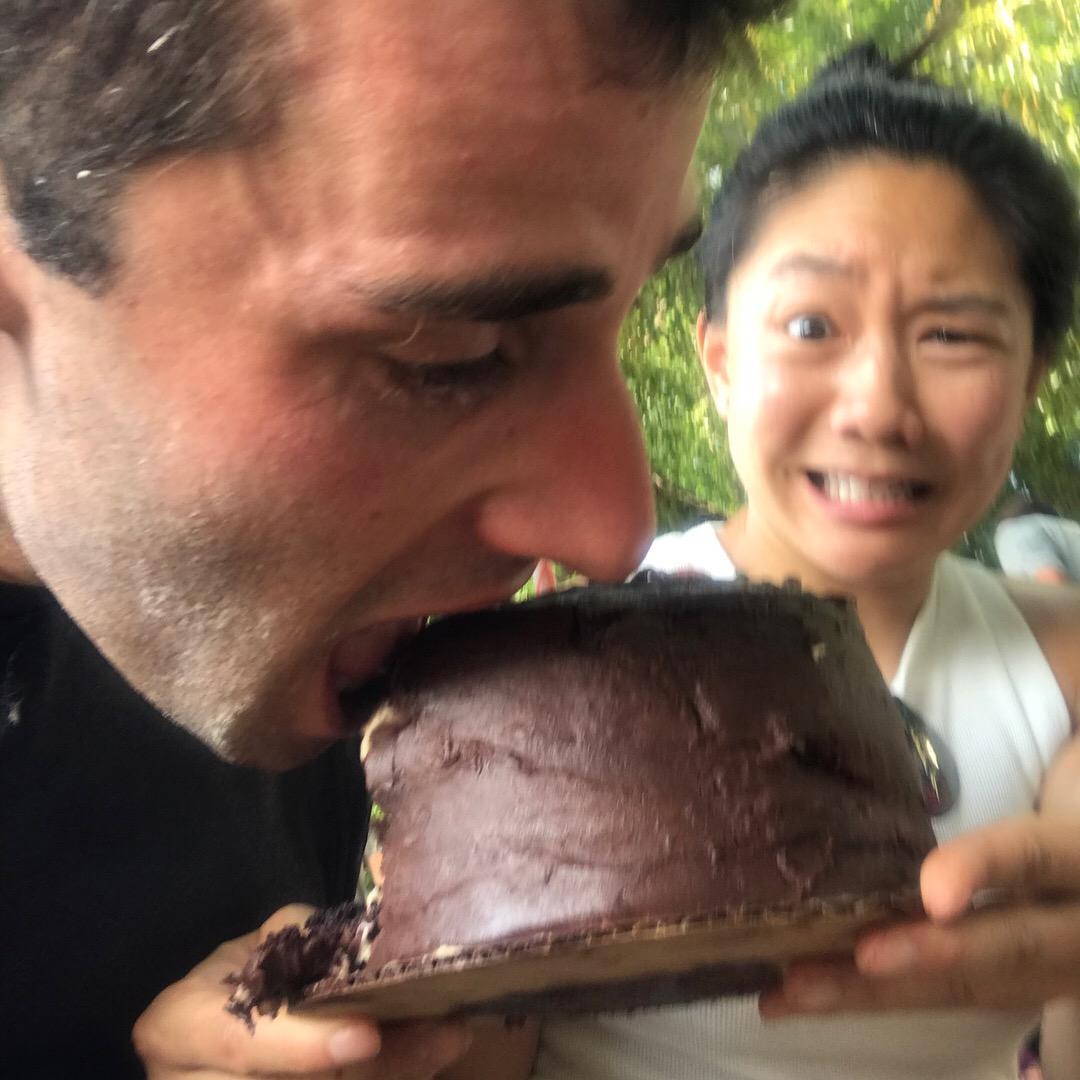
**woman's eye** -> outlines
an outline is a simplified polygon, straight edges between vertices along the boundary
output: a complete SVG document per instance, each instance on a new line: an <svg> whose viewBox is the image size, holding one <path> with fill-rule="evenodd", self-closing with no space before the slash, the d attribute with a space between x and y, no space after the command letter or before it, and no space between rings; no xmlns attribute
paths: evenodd
<svg viewBox="0 0 1080 1080"><path fill-rule="evenodd" d="M796 339L809 341L822 340L831 336L833 332L833 325L827 317L819 315L800 315L790 320L785 327L789 336Z"/></svg>
<svg viewBox="0 0 1080 1080"><path fill-rule="evenodd" d="M977 340L973 335L945 327L937 327L932 330L929 335L930 340L936 343L945 345L964 344Z"/></svg>

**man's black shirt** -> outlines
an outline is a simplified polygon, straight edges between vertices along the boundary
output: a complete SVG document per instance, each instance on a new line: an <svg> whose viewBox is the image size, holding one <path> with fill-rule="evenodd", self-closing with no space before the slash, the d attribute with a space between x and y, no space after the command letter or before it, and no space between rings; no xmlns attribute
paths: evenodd
<svg viewBox="0 0 1080 1080"><path fill-rule="evenodd" d="M278 907L295 900L325 907L353 897L367 810L356 744L343 744L302 769L279 775L227 766L133 691L44 590L0 584L0 967L0 1075L26 1080L41 1077L126 1079L143 1075L129 1043L132 1025L151 1000L227 940L253 930Z"/></svg>

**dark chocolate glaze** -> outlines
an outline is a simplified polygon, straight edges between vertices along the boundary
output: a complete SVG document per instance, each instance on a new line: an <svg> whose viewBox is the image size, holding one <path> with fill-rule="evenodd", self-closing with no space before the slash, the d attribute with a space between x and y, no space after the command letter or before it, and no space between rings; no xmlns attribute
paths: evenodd
<svg viewBox="0 0 1080 1080"><path fill-rule="evenodd" d="M849 606L792 589L671 580L566 592L533 602L447 618L432 624L405 649L391 672L389 697L372 724L365 758L369 787L386 816L381 829L385 881L369 972L450 946L470 950L551 933L571 934L832 898L910 890L933 838L898 715Z"/></svg>

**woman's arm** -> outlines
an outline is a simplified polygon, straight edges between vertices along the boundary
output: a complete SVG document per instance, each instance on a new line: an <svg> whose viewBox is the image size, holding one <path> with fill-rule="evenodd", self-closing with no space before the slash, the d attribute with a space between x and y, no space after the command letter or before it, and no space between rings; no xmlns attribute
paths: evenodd
<svg viewBox="0 0 1080 1080"><path fill-rule="evenodd" d="M1077 822L1078 844L1080 840L1080 733L1080 642L1080 589L1056 586L1046 590L1033 583L1010 582L1009 590L1040 643L1068 703L1073 724L1074 737L1058 754L1045 779L1040 793L1039 816L1047 820L1073 819ZM1048 1002L1043 1011L1040 1053L1046 1080L1080 1080L1080 999L1063 998Z"/></svg>
<svg viewBox="0 0 1080 1080"><path fill-rule="evenodd" d="M474 1036L469 1052L453 1066L439 1074L438 1080L528 1080L535 1062L540 1030L539 1020L531 1020L519 1025L509 1026L503 1020L485 1019L472 1024Z"/></svg>
<svg viewBox="0 0 1080 1080"><path fill-rule="evenodd" d="M1080 1080L1080 1000L1064 998L1048 1003L1043 1011L1040 1055L1046 1080ZM1077 821L1077 832L1080 839L1080 735L1074 735L1073 739L1059 754L1045 780L1040 799L1040 815L1048 818L1069 817Z"/></svg>

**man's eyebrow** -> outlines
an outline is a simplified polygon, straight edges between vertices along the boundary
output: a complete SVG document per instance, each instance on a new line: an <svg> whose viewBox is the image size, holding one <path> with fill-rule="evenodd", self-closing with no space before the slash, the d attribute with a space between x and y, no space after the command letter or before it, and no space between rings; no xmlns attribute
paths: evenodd
<svg viewBox="0 0 1080 1080"><path fill-rule="evenodd" d="M568 267L551 270L527 271L512 269L493 271L471 279L448 281L418 277L354 285L349 291L363 302L387 313L484 322L503 322L540 314L561 308L606 298L613 290L613 277L604 269L585 267Z"/></svg>
<svg viewBox="0 0 1080 1080"><path fill-rule="evenodd" d="M861 275L861 269L854 264L841 259L804 252L797 252L788 255L778 261L771 269L770 276L775 278L789 274L806 273L854 278Z"/></svg>
<svg viewBox="0 0 1080 1080"><path fill-rule="evenodd" d="M703 225L701 220L697 215L688 221L675 237L669 249L662 260L660 265L687 253L694 247L701 237L703 232Z"/></svg>
<svg viewBox="0 0 1080 1080"><path fill-rule="evenodd" d="M1010 306L1003 300L993 296L977 293L954 294L931 296L912 306L911 314L917 314L926 312L939 313L960 313L973 311L998 316L1007 316L1010 312Z"/></svg>

